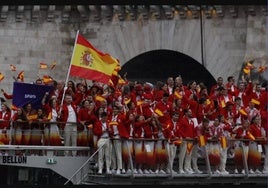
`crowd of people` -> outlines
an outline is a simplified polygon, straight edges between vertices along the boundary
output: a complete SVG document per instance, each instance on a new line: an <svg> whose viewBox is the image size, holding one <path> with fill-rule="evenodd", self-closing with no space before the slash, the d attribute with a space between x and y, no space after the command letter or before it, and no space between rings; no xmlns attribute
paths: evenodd
<svg viewBox="0 0 268 188"><path fill-rule="evenodd" d="M218 77L215 85L208 89L206 85L195 80L185 84L181 75L175 78L170 77L165 81L158 81L154 84L146 82L130 81L125 77L123 81L111 84L105 84L93 81L90 86L85 79L76 83L70 79L66 84L62 81L52 81L53 91L45 94L41 102L41 108L33 109L30 103L22 107L13 110L3 101L1 105L0 118L0 143L5 144L27 145L78 146L89 146L93 151L99 150L97 159L98 163L98 174L125 173L130 173L131 165L133 164L134 173L144 174L155 173L178 173L183 174L204 173L199 169L197 160L200 154L208 153L209 159L214 174L226 174L230 173L226 167L227 158L232 156L235 163L234 173L245 173L242 155L245 155L249 169L249 173L268 173L268 145L267 136L268 132L267 117L267 87L265 88L257 81L252 82L250 76L246 76L236 83L234 77L230 76L224 81L223 77ZM75 151L66 151L65 155L73 156L86 154ZM1 90L6 99L12 99L12 95L8 94L3 90ZM178 170L174 166L174 161L178 157ZM39 78L35 84L44 84ZM263 167L261 160L265 154ZM12 134L7 134L12 129Z"/></svg>

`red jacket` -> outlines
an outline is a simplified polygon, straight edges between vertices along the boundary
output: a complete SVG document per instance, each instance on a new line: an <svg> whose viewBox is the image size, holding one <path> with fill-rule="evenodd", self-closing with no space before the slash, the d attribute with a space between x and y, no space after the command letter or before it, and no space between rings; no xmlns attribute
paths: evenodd
<svg viewBox="0 0 268 188"><path fill-rule="evenodd" d="M60 126L63 128L65 127L69 114L67 105L65 104L67 103L63 103L61 113L61 117L60 115L59 121L64 122L66 123L62 123ZM75 112L77 118L77 115L78 117L77 111L77 107L76 105L72 103L71 105ZM77 120L76 118L76 123L77 121Z"/></svg>
<svg viewBox="0 0 268 188"><path fill-rule="evenodd" d="M188 118L185 116L184 116L179 123L179 136L183 138L195 138L197 134L196 130L194 126L194 122L193 121L190 123Z"/></svg>
<svg viewBox="0 0 268 188"><path fill-rule="evenodd" d="M115 134L114 136L115 132L114 130L116 125L119 133L120 138L129 138L129 134L126 129L123 123L124 123L125 119L125 115L121 113L119 113L116 118L116 120L112 120L112 116L109 116L108 119L110 121L109 126L111 127L111 131L114 137L115 136L116 136Z"/></svg>
<svg viewBox="0 0 268 188"><path fill-rule="evenodd" d="M4 115L2 111L0 111L0 129L9 128L10 126L11 113L10 111L6 111L6 112Z"/></svg>

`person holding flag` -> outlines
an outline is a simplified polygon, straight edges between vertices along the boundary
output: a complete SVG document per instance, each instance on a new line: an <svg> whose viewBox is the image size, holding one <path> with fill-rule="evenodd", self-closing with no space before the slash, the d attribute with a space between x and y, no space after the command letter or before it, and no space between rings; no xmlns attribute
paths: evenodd
<svg viewBox="0 0 268 188"><path fill-rule="evenodd" d="M61 127L64 131L64 145L67 146L77 146L77 109L76 105L73 104L73 99L71 95L70 94L66 94L64 97L64 102L62 106L62 110L61 108L58 113L59 119L59 121L63 122L61 125ZM68 152L66 150L65 155L74 156L76 155L76 151Z"/></svg>

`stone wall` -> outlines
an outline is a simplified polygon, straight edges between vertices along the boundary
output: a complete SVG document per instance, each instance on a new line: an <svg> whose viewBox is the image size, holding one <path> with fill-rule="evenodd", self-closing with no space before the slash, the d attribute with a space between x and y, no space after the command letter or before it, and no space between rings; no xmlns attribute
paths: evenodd
<svg viewBox="0 0 268 188"><path fill-rule="evenodd" d="M71 14L68 21L63 21L63 10L53 10L53 19L48 21L48 15L47 11L40 10L37 18L33 21L33 11L24 10L23 17L19 22L17 19L17 12L10 10L5 21L0 23L0 71L6 78L0 82L2 88L11 94L13 88L13 76L16 76L21 70L25 70L25 82L33 82L40 76L48 74L57 80L65 80L70 62L76 34L78 30L90 42L99 50L109 53L120 60L122 66L131 59L140 54L151 50L160 49L165 49L177 51L190 56L205 66L215 78L222 76L226 80L228 75L233 75L238 79L244 62L249 59L258 59L259 63L267 63L267 47L266 43L267 29L266 17L258 11L255 16L250 16L244 13L244 9L240 6L238 16L234 18L232 15L226 13L224 17L209 18L203 17L202 22L198 19L182 19L176 14L173 19L167 19L161 20L137 18L136 20L129 20L121 21L115 16L110 20L101 20L97 22L89 20L81 22L75 13ZM54 70L39 70L39 63L43 62L49 65L54 61L58 62ZM10 63L18 67L16 72L10 71ZM201 35L201 24L202 27L204 42L202 46ZM201 53L202 47L204 51L203 60Z"/></svg>

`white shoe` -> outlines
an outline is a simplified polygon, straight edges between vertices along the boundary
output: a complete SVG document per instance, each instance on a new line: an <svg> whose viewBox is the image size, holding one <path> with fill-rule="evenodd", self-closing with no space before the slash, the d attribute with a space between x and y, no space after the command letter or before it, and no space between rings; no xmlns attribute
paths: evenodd
<svg viewBox="0 0 268 188"><path fill-rule="evenodd" d="M250 174L254 174L255 173L251 168L249 171Z"/></svg>
<svg viewBox="0 0 268 188"><path fill-rule="evenodd" d="M122 169L122 174L125 174L126 173L125 169Z"/></svg>
<svg viewBox="0 0 268 188"><path fill-rule="evenodd" d="M234 171L234 174L238 174L238 170L236 168Z"/></svg>
<svg viewBox="0 0 268 188"><path fill-rule="evenodd" d="M241 172L241 174L245 174L245 170L243 169Z"/></svg>
<svg viewBox="0 0 268 188"><path fill-rule="evenodd" d="M163 170L161 170L160 169L159 174L165 174L167 173Z"/></svg>
<svg viewBox="0 0 268 188"><path fill-rule="evenodd" d="M134 174L138 174L138 173L137 169L134 169ZM129 170L130 170L130 169L129 168Z"/></svg>
<svg viewBox="0 0 268 188"><path fill-rule="evenodd" d="M177 172L173 170L172 169L172 174L177 174Z"/></svg>
<svg viewBox="0 0 268 188"><path fill-rule="evenodd" d="M184 170L186 174L193 174L193 171L190 169L186 169Z"/></svg>
<svg viewBox="0 0 268 188"><path fill-rule="evenodd" d="M221 171L221 174L224 175L228 175L230 173L224 169L224 170Z"/></svg>
<svg viewBox="0 0 268 188"><path fill-rule="evenodd" d="M150 174L150 172L146 169L142 172L145 174Z"/></svg>
<svg viewBox="0 0 268 188"><path fill-rule="evenodd" d="M143 172L140 168L138 171L139 174L143 174Z"/></svg>
<svg viewBox="0 0 268 188"><path fill-rule="evenodd" d="M218 170L214 171L214 174L220 174L222 173Z"/></svg>
<svg viewBox="0 0 268 188"><path fill-rule="evenodd" d="M117 170L113 169L111 170L112 174L115 174L117 172L115 171Z"/></svg>
<svg viewBox="0 0 268 188"><path fill-rule="evenodd" d="M179 174L185 174L185 171L181 169L179 170Z"/></svg>
<svg viewBox="0 0 268 188"><path fill-rule="evenodd" d="M154 173L150 168L149 172L150 174L154 174Z"/></svg>
<svg viewBox="0 0 268 188"><path fill-rule="evenodd" d="M258 169L256 169L255 172L257 174L262 174L262 172Z"/></svg>
<svg viewBox="0 0 268 188"><path fill-rule="evenodd" d="M155 172L157 175L159 172L158 168Z"/></svg>
<svg viewBox="0 0 268 188"><path fill-rule="evenodd" d="M121 173L120 169L117 169L116 174L121 174Z"/></svg>
<svg viewBox="0 0 268 188"><path fill-rule="evenodd" d="M106 171L107 174L111 174L112 173L109 169L107 170Z"/></svg>
<svg viewBox="0 0 268 188"><path fill-rule="evenodd" d="M131 169L128 169L126 172L126 174L131 174L132 173ZM136 169L135 168L135 170L136 170ZM135 174L135 171L134 172Z"/></svg>
<svg viewBox="0 0 268 188"><path fill-rule="evenodd" d="M268 174L268 169L263 169L262 173L264 174Z"/></svg>
<svg viewBox="0 0 268 188"><path fill-rule="evenodd" d="M98 175L102 174L102 169L99 169L97 174L100 174Z"/></svg>
<svg viewBox="0 0 268 188"><path fill-rule="evenodd" d="M195 172L194 173L198 174L202 174L203 172L198 169L197 169L193 171Z"/></svg>

